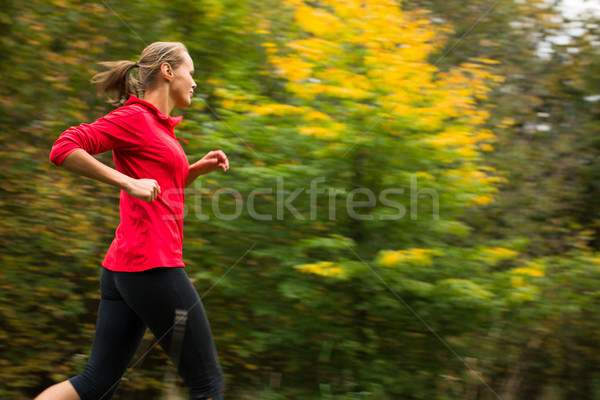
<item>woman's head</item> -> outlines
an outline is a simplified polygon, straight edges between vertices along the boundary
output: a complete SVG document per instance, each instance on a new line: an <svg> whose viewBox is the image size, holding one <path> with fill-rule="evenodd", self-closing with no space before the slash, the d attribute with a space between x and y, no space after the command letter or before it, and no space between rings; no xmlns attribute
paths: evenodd
<svg viewBox="0 0 600 400"><path fill-rule="evenodd" d="M192 61L184 44L177 42L155 42L146 47L142 52L137 63L130 61L102 62L100 64L110 69L97 74L90 80L98 85L98 94L107 94L111 97L109 101L115 105L123 105L131 93L141 98L145 92L168 80L171 75L174 83L182 84L181 77L174 71L184 64L187 70L191 66L193 71ZM183 87L178 87L176 94L183 91ZM137 66L137 76L131 74ZM189 104L181 104L178 100L178 106L183 106ZM189 74L189 71L184 71Z"/></svg>

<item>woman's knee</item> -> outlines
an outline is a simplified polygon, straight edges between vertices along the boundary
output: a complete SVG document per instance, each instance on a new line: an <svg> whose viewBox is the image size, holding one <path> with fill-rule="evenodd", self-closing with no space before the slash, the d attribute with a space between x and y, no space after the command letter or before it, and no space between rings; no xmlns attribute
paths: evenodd
<svg viewBox="0 0 600 400"><path fill-rule="evenodd" d="M112 398L121 380L121 377L109 376L100 377L94 376L88 373L83 373L71 379L70 381L82 400L92 399L103 400L107 400Z"/></svg>
<svg viewBox="0 0 600 400"><path fill-rule="evenodd" d="M201 377L188 381L189 386L190 398L192 400L206 400L210 399L215 400L221 400L224 381L224 376L222 371L220 368L208 376Z"/></svg>

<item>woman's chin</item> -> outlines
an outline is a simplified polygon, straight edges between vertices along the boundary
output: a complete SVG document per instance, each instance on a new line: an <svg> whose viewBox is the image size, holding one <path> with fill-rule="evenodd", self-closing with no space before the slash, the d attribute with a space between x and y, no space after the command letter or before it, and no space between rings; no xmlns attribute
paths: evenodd
<svg viewBox="0 0 600 400"><path fill-rule="evenodd" d="M176 104L178 105L174 106L177 107L181 108L186 107L190 105L192 101L192 99L193 98L189 97L186 99L182 100Z"/></svg>

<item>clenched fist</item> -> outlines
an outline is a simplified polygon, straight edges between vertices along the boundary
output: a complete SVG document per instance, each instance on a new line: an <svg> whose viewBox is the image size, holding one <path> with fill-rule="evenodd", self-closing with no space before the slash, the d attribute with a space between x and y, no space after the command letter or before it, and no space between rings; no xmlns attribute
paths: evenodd
<svg viewBox="0 0 600 400"><path fill-rule="evenodd" d="M150 202L156 199L158 194L162 192L156 180L152 179L132 179L127 185L124 191L130 195L136 198L141 199L145 201Z"/></svg>

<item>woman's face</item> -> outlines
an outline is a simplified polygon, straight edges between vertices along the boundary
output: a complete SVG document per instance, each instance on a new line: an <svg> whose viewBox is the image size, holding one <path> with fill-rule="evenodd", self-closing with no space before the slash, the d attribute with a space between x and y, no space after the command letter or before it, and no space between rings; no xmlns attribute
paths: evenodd
<svg viewBox="0 0 600 400"><path fill-rule="evenodd" d="M185 107L190 105L193 94L193 90L197 86L192 76L194 73L193 61L188 52L182 52L182 63L174 71L174 77L171 82L171 94L175 102L175 107Z"/></svg>

